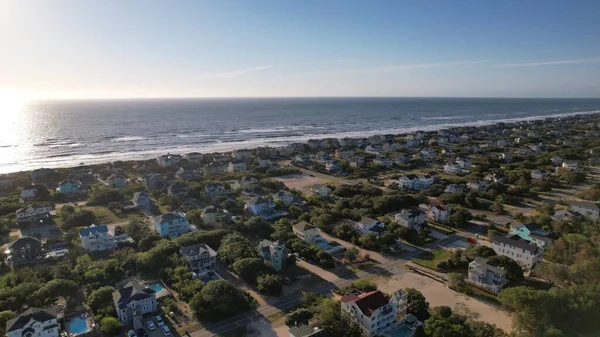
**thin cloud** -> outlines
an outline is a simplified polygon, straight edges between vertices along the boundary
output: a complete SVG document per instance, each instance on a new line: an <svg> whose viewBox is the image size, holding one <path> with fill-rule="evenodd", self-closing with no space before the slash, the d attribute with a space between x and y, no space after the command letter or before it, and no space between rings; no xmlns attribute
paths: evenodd
<svg viewBox="0 0 600 337"><path fill-rule="evenodd" d="M249 73L254 72L270 69L275 67L272 65L267 65L265 66L261 66L232 71L220 73L203 75L201 78L208 78L212 79L223 78L232 78Z"/></svg>
<svg viewBox="0 0 600 337"><path fill-rule="evenodd" d="M457 67L477 65L482 64L489 63L489 61L460 61L458 62L448 62L426 63L421 64L399 65L385 66L372 68L352 70L351 69L350 73L371 74L390 73L409 70L420 69L438 68L451 67Z"/></svg>
<svg viewBox="0 0 600 337"><path fill-rule="evenodd" d="M543 61L538 62L518 63L512 63L495 65L494 67L526 67L549 66L560 65L579 64L600 63L600 59L573 59L569 60L565 60Z"/></svg>

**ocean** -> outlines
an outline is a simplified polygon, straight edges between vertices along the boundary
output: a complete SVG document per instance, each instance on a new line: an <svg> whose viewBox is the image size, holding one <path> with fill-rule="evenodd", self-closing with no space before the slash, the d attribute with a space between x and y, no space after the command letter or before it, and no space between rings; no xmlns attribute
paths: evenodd
<svg viewBox="0 0 600 337"><path fill-rule="evenodd" d="M305 141L311 138L338 137L359 137L377 134L392 134L423 130L433 130L462 125L482 125L505 121L514 121L575 114L600 112L600 99L512 99L478 98L259 98L253 99L157 99L44 101L31 102L9 111L0 111L0 173L47 167L51 168L75 166L81 163L92 164L120 160L147 159L165 153L183 153L195 151L207 153L262 146L275 146Z"/></svg>

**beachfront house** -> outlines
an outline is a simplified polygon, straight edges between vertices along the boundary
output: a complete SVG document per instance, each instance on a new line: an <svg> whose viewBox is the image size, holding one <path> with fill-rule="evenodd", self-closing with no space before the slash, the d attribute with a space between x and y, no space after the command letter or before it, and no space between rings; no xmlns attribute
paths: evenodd
<svg viewBox="0 0 600 337"><path fill-rule="evenodd" d="M34 200L37 196L37 187L34 185L28 185L30 186L23 187L20 192L20 201L23 202L28 202Z"/></svg>
<svg viewBox="0 0 600 337"><path fill-rule="evenodd" d="M107 179L107 185L112 188L118 188L116 189L124 188L128 186L128 179L124 176L120 174L111 174Z"/></svg>
<svg viewBox="0 0 600 337"><path fill-rule="evenodd" d="M284 241L278 240L273 242L265 239L259 243L257 248L263 259L270 262L277 271L281 271L283 268L286 259L287 253Z"/></svg>
<svg viewBox="0 0 600 337"><path fill-rule="evenodd" d="M58 186L58 192L59 192L66 195L72 195L80 193L80 183L75 181L69 180L65 180L61 182L60 182Z"/></svg>
<svg viewBox="0 0 600 337"><path fill-rule="evenodd" d="M182 157L181 155L173 154L168 153L168 154L160 156L157 159L157 163L162 167L168 168L171 167L175 167L179 166L180 160L181 162Z"/></svg>
<svg viewBox="0 0 600 337"><path fill-rule="evenodd" d="M294 195L290 192L285 190L281 190L273 195L273 199L275 202L279 201L283 203L285 206L289 206L294 203Z"/></svg>
<svg viewBox="0 0 600 337"><path fill-rule="evenodd" d="M56 172L52 169L46 168L41 168L31 171L31 177L33 182L36 183L44 180L50 176L54 175L55 173Z"/></svg>
<svg viewBox="0 0 600 337"><path fill-rule="evenodd" d="M411 230L420 230L426 223L426 217L425 213L418 209L404 209L399 213L395 214L394 217L396 223Z"/></svg>
<svg viewBox="0 0 600 337"><path fill-rule="evenodd" d="M203 274L207 272L216 270L216 266L217 252L210 247L204 243L200 243L180 248L180 254L187 260L188 266L190 270L198 275Z"/></svg>
<svg viewBox="0 0 600 337"><path fill-rule="evenodd" d="M240 161L245 161L253 157L252 153L250 150L246 149L241 149L237 150L234 150L232 153L232 157Z"/></svg>
<svg viewBox="0 0 600 337"><path fill-rule="evenodd" d="M143 327L142 316L148 314L156 312L157 310L156 291L149 287L143 286L136 280L132 279L119 289L112 293L112 297L114 305L120 321L123 325L134 324L135 329L137 325L138 329Z"/></svg>
<svg viewBox="0 0 600 337"><path fill-rule="evenodd" d="M145 192L135 192L132 201L133 205L137 207L142 210L150 210L152 207L152 202L151 198L149 194Z"/></svg>
<svg viewBox="0 0 600 337"><path fill-rule="evenodd" d="M20 209L15 212L16 220L18 224L30 223L38 221L42 221L51 218L52 207L48 205L36 204L32 204L28 206Z"/></svg>
<svg viewBox="0 0 600 337"><path fill-rule="evenodd" d="M406 316L408 305L407 294L401 291L394 294L391 298L387 296L380 291L376 290L358 295L354 293L346 293L340 300L342 313L349 315L352 319L360 325L363 331L363 335L368 337L381 336L388 334L400 327L402 323L397 318Z"/></svg>
<svg viewBox="0 0 600 337"><path fill-rule="evenodd" d="M202 219L204 224L213 226L219 224L226 224L231 222L232 218L231 214L215 206L211 205L203 209L202 214Z"/></svg>
<svg viewBox="0 0 600 337"><path fill-rule="evenodd" d="M55 308L47 309L43 309L31 307L17 316L6 321L6 337L58 337L60 333L60 327L58 323L58 313Z"/></svg>
<svg viewBox="0 0 600 337"><path fill-rule="evenodd" d="M237 161L232 161L228 164L227 171L230 172L243 172L247 170L247 167L246 162L242 161L239 161L235 160Z"/></svg>
<svg viewBox="0 0 600 337"><path fill-rule="evenodd" d="M583 216L594 220L598 219L600 211L598 207L594 202L581 200L570 200L569 202L570 206L570 210L575 213L577 213Z"/></svg>
<svg viewBox="0 0 600 337"><path fill-rule="evenodd" d="M115 240L114 233L115 232L111 233L107 225L96 225L92 224L91 226L79 230L79 234L83 250L91 252L98 251L112 250L117 248L117 243Z"/></svg>
<svg viewBox="0 0 600 337"><path fill-rule="evenodd" d="M309 244L318 243L322 238L320 235L320 229L315 226L305 221L301 221L296 224L292 226L293 232L298 238Z"/></svg>
<svg viewBox="0 0 600 337"><path fill-rule="evenodd" d="M155 231L162 237L175 238L179 237L181 235L190 231L190 225L185 214L177 212L169 212L153 218L155 219L153 221Z"/></svg>
<svg viewBox="0 0 600 337"><path fill-rule="evenodd" d="M475 260L469 263L467 283L468 282L491 293L498 294L506 284L506 271L498 267L490 265L487 259L482 257L476 257Z"/></svg>
<svg viewBox="0 0 600 337"><path fill-rule="evenodd" d="M188 153L184 155L184 157L188 162L198 165L196 164L200 164L203 162L204 156L202 153L194 152L190 153Z"/></svg>
<svg viewBox="0 0 600 337"><path fill-rule="evenodd" d="M515 224L511 225L509 233L510 234L518 235L521 238L539 247L544 248L551 244L552 240L549 238L550 232L541 228L540 226L535 223L527 223L523 224Z"/></svg>
<svg viewBox="0 0 600 337"><path fill-rule="evenodd" d="M23 236L7 244L6 249L4 253L6 257L6 261L8 265L15 265L26 264L36 262L44 258L45 254L41 241L36 238L27 236Z"/></svg>
<svg viewBox="0 0 600 337"><path fill-rule="evenodd" d="M506 256L514 260L525 269L531 269L543 258L543 249L522 239L518 235L510 234L506 236L497 234L493 234L491 238L492 243L492 247L498 256L499 255Z"/></svg>

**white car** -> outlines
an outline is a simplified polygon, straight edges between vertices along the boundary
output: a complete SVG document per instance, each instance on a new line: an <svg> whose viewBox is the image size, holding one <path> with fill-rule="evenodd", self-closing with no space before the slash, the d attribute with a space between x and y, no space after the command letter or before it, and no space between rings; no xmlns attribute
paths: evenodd
<svg viewBox="0 0 600 337"><path fill-rule="evenodd" d="M155 321L156 319L157 324L159 327L163 327L165 324L161 316L160 315L156 315L158 316L155 316Z"/></svg>
<svg viewBox="0 0 600 337"><path fill-rule="evenodd" d="M131 337L137 337L136 332L135 334L134 330L129 330L128 332L128 336Z"/></svg>
<svg viewBox="0 0 600 337"><path fill-rule="evenodd" d="M171 335L171 332L167 325L163 325L161 328L164 334L168 336Z"/></svg>
<svg viewBox="0 0 600 337"><path fill-rule="evenodd" d="M150 320L146 322L146 324L149 330L154 331L156 327L153 321Z"/></svg>

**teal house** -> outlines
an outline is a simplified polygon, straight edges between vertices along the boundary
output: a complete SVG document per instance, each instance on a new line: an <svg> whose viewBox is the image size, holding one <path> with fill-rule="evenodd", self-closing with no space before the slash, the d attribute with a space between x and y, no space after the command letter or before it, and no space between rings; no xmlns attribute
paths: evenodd
<svg viewBox="0 0 600 337"><path fill-rule="evenodd" d="M544 230L534 223L528 223L524 224L514 225L511 226L509 234L513 234L517 235L522 239L528 241L528 242L541 248L546 248L551 244L552 240L548 237L550 233L548 231Z"/></svg>
<svg viewBox="0 0 600 337"><path fill-rule="evenodd" d="M274 242L268 240L262 240L257 247L259 252L263 258L271 263L277 271L281 271L285 262L287 253L284 241L278 240Z"/></svg>
<svg viewBox="0 0 600 337"><path fill-rule="evenodd" d="M61 193L67 195L77 194L80 193L80 184L77 182L70 180L65 180L60 183L59 182L58 191Z"/></svg>

